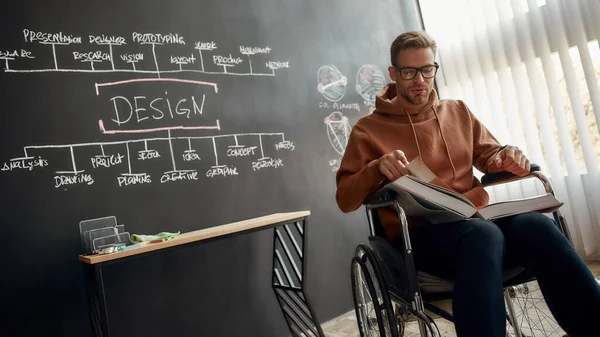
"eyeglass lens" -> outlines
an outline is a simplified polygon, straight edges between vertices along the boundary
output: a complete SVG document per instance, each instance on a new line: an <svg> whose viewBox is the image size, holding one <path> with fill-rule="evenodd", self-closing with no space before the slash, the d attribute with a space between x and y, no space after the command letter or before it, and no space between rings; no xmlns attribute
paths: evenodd
<svg viewBox="0 0 600 337"><path fill-rule="evenodd" d="M416 76L417 72L420 69L416 68L405 68L401 70L401 75L404 80L412 79ZM435 66L426 66L422 68L421 67L421 72L424 78L431 78L435 76L437 70Z"/></svg>

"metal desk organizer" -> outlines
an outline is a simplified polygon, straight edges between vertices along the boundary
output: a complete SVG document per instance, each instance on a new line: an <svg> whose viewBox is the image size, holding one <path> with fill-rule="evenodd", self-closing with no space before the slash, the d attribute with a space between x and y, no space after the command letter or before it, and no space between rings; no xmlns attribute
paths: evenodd
<svg viewBox="0 0 600 337"><path fill-rule="evenodd" d="M109 315L106 304L106 297L102 272L104 266L147 256L169 250L183 248L187 245L204 243L214 240L224 239L229 237L272 228L274 229L273 252L272 286L280 307L292 336L311 336L324 337L323 331L304 291L305 273L306 221L311 211L299 211L301 212L278 213L181 234L171 240L148 245L135 249L100 255L80 255L79 259L83 264L93 335L97 337L110 337ZM108 217L100 220L110 225L105 227L116 227L116 219ZM82 245L85 243L82 235Z"/></svg>

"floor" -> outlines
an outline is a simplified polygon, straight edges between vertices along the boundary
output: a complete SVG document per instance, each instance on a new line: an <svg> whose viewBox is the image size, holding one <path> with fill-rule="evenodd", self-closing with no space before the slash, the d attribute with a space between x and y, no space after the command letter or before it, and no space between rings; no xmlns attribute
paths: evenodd
<svg viewBox="0 0 600 337"><path fill-rule="evenodd" d="M357 326L356 317L354 311L348 313L323 324L322 327L326 337L360 337ZM434 319L442 336L445 337L456 337L456 335L453 324L439 317ZM410 322L406 324L404 337L419 337L420 335L416 322ZM600 279L600 261L595 261L587 263L596 278Z"/></svg>

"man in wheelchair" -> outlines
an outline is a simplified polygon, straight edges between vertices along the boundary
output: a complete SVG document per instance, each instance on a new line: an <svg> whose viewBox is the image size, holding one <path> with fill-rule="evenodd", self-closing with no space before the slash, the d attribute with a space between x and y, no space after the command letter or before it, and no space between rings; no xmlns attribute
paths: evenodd
<svg viewBox="0 0 600 337"><path fill-rule="evenodd" d="M408 32L396 37L391 46L390 83L376 96L376 108L373 113L360 119L353 128L336 178L337 186L336 201L343 212L354 211L364 204L366 198L377 191L385 184L408 173L406 164L418 155L435 174L437 182L462 194L479 207L488 204L488 195L480 181L473 174L473 166L484 173L509 172L519 177L530 175L530 162L520 149L512 146L502 146L461 100L439 100L432 83L439 67L435 62L436 42L424 32ZM558 323L571 337L586 336L600 336L600 331L591 329L600 315L600 287L586 265L552 219L538 212L530 212L499 219L494 222L476 219L433 225L421 219L408 217L408 225L416 269L453 281L452 296L453 319L458 337L476 336L481 337L506 336L506 312L503 294L503 269L509 266L523 266L533 272L548 306ZM399 217L392 207L384 207L377 210L388 242L402 251L403 247Z"/></svg>

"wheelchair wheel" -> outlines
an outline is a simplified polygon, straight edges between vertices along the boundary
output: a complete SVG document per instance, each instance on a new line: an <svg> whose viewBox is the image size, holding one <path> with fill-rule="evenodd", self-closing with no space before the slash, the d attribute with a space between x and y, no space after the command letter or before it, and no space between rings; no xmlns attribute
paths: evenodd
<svg viewBox="0 0 600 337"><path fill-rule="evenodd" d="M505 290L506 296L505 295L508 316L507 323L507 336L513 336L518 337L520 332L523 337L536 337L540 336L547 337L563 337L565 333L556 321L546 304L536 281L509 287ZM510 315L511 307L514 312L515 323Z"/></svg>
<svg viewBox="0 0 600 337"><path fill-rule="evenodd" d="M358 258L366 269L365 277L369 278L369 283L372 284L374 291L371 298L377 303L378 310L378 314L381 318L382 323L380 336L391 337L400 337L398 330L403 331L404 329L403 321L397 322L395 313L387 286L384 280L378 261L369 246L362 244L357 247L355 258Z"/></svg>
<svg viewBox="0 0 600 337"><path fill-rule="evenodd" d="M359 257L353 257L351 264L351 278L354 304L357 321L361 337L380 337L383 330L383 321L379 304L374 298L375 291L366 267Z"/></svg>

